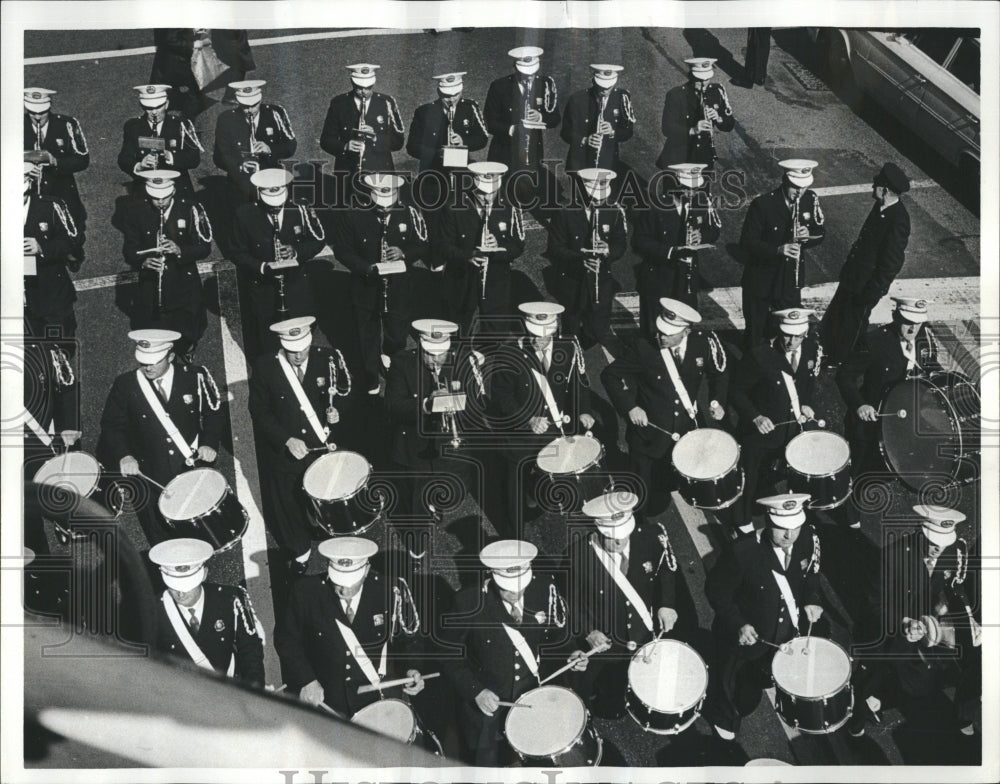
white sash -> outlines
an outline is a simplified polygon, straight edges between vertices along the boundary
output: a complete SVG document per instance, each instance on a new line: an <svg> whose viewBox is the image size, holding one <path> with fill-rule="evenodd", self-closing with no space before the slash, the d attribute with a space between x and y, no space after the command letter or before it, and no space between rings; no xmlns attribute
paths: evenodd
<svg viewBox="0 0 1000 784"><path fill-rule="evenodd" d="M533 652L521 633L504 622L503 627L514 645L520 653L526 664L531 672L537 679L539 673L538 662Z"/></svg>
<svg viewBox="0 0 1000 784"><path fill-rule="evenodd" d="M801 416L801 411L795 383L793 377L782 370L781 372L789 397L792 411L797 421Z"/></svg>
<svg viewBox="0 0 1000 784"><path fill-rule="evenodd" d="M330 429L320 424L313 407L306 395L297 375L280 351L276 356L279 365L283 371L303 413L306 417L315 434L321 443L325 443Z"/></svg>
<svg viewBox="0 0 1000 784"><path fill-rule="evenodd" d="M189 444L174 424L163 406L161 399L154 390L151 382L143 374L141 370L136 370L136 377L140 388L158 421L186 459L190 460L194 457L198 441L197 435L193 444Z"/></svg>
<svg viewBox="0 0 1000 784"><path fill-rule="evenodd" d="M661 349L661 355L664 361L669 376L682 404L692 420L696 421L697 404L691 400L687 390L680 377L671 349Z"/></svg>
<svg viewBox="0 0 1000 784"><path fill-rule="evenodd" d="M53 439L52 435L44 429L30 413L26 411L24 423L45 446L51 446Z"/></svg>
<svg viewBox="0 0 1000 784"><path fill-rule="evenodd" d="M167 616L174 630L189 656L196 666L211 671L215 671L213 666L192 637L188 624L184 621L168 591L164 591L161 598ZM229 665L227 671L227 676L232 678L235 671L235 654L231 653Z"/></svg>
<svg viewBox="0 0 1000 784"><path fill-rule="evenodd" d="M799 618L799 611L789 583L786 577L782 574L772 569L772 573L788 609L793 627L798 628Z"/></svg>
<svg viewBox="0 0 1000 784"><path fill-rule="evenodd" d="M592 539L590 543L600 562L613 578L616 584L629 600L640 616L649 633L653 633L654 629L653 619L649 610L633 586L622 572L613 558Z"/></svg>
<svg viewBox="0 0 1000 784"><path fill-rule="evenodd" d="M385 675L387 670L387 654L388 640L382 645L379 667L377 671L351 628L338 619L334 619L347 646L349 655L354 657L359 667L373 686L378 686Z"/></svg>
<svg viewBox="0 0 1000 784"><path fill-rule="evenodd" d="M553 394L547 379L542 373L532 367L531 371L542 393L554 424L557 428L561 429L563 422L562 414L557 405Z"/></svg>

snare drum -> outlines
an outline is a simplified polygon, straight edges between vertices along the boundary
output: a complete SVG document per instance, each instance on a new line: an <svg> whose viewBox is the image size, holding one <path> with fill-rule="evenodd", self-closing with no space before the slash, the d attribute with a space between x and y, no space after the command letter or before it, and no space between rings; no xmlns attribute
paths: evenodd
<svg viewBox="0 0 1000 784"><path fill-rule="evenodd" d="M665 735L673 735L684 731L698 718L707 690L709 669L695 650L683 642L667 639L659 639L646 644L635 653L629 666L626 708L638 725L648 732Z"/></svg>
<svg viewBox="0 0 1000 784"><path fill-rule="evenodd" d="M58 533L65 537L73 536L72 528L73 516L79 504L80 499L91 498L104 505L106 492L102 466L96 458L86 452L74 451L56 455L50 458L38 469L33 478L34 483L47 486L40 496L44 511L49 510L53 516L51 520Z"/></svg>
<svg viewBox="0 0 1000 784"><path fill-rule="evenodd" d="M740 464L740 447L734 438L724 431L712 428L703 428L690 431L679 439L672 451L672 465L678 477L678 492L687 503L695 507L711 510L721 510L731 505L741 496L744 486L744 473Z"/></svg>
<svg viewBox="0 0 1000 784"><path fill-rule="evenodd" d="M180 537L190 537L205 540L213 546L217 554L230 549L242 538L248 527L249 516L232 492L224 476L216 470L209 468L198 468L180 474L170 481L160 495L158 507L168 527Z"/></svg>
<svg viewBox="0 0 1000 784"><path fill-rule="evenodd" d="M386 698L373 703L359 710L351 719L353 723L406 744L418 745L435 754L442 755L442 747L434 734L423 727L417 715L409 704L400 699Z"/></svg>
<svg viewBox="0 0 1000 784"><path fill-rule="evenodd" d="M601 467L604 451L602 444L595 438L587 436L567 436L557 438L543 448L536 459L537 466L546 476L538 488L539 504L563 514L577 512L587 500L604 494L613 483Z"/></svg>
<svg viewBox="0 0 1000 784"><path fill-rule="evenodd" d="M314 524L333 536L362 534L382 519L385 497L379 492L376 506L366 492L371 474L371 466L362 455L348 450L324 454L306 470L303 480L303 486L310 503L310 518Z"/></svg>
<svg viewBox="0 0 1000 784"><path fill-rule="evenodd" d="M546 767L564 767L597 766L601 761L603 743L590 723L590 716L582 700L569 688L545 685L523 694L509 710L505 722L505 732L508 742L520 759L531 766ZM530 708L517 707L526 705Z"/></svg>
<svg viewBox="0 0 1000 784"><path fill-rule="evenodd" d="M850 453L848 442L838 434L820 430L800 433L789 442L785 450L785 458L789 469L788 484L789 491L809 494L813 497L808 506L812 509L833 509L844 503L850 495L852 488Z"/></svg>
<svg viewBox="0 0 1000 784"><path fill-rule="evenodd" d="M853 710L853 693L850 682L851 674L851 660L843 648L831 640L815 637L798 637L787 643L786 649L776 651L772 663L772 674L776 690L775 707L778 714L786 724L807 734L825 734L837 731L850 717Z"/></svg>

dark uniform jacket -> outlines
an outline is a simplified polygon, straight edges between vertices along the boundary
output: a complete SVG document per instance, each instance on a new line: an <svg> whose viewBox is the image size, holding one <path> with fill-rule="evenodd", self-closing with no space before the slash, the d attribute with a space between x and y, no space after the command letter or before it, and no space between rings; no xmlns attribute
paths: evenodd
<svg viewBox="0 0 1000 784"><path fill-rule="evenodd" d="M572 615L584 637L594 630L603 631L618 646L624 646L631 641L640 647L658 631L657 612L660 607L675 607L675 575L677 563L665 530L659 523L635 528L629 538L628 568L626 577L644 603L652 618L654 627L652 635L647 629L643 620L596 554L591 542L594 538L600 547L599 534L580 531L572 532L569 550L569 574ZM617 555L611 555L611 561L617 565Z"/></svg>
<svg viewBox="0 0 1000 784"><path fill-rule="evenodd" d="M390 96L376 92L370 97L364 122L374 129L375 139L366 141L362 160L347 148L349 142L357 138L356 133L359 126L360 112L353 91L336 96L331 100L324 124L320 141L321 149L335 157L334 166L336 171L357 171L394 172L392 153L402 148L404 143L404 128L394 99Z"/></svg>
<svg viewBox="0 0 1000 784"><path fill-rule="evenodd" d="M785 296L806 284L809 278L805 255L800 256L800 275L797 287L795 283L795 264L781 253L780 246L792 240L792 211L786 204L781 186L773 191L759 196L751 202L741 231L740 246L747 256L741 283L745 291L755 297L765 298ZM825 234L825 221L816 193L807 189L799 200L799 223L808 228L810 236L820 238L800 243L803 249L819 244Z"/></svg>
<svg viewBox="0 0 1000 784"><path fill-rule="evenodd" d="M186 28L158 28L153 30L156 48L151 79L152 83L165 83L177 85L196 82L185 80L191 76L191 62L194 40L194 29ZM242 73L253 70L256 66L250 47L246 30L226 29L210 29L210 38L212 47L221 61Z"/></svg>
<svg viewBox="0 0 1000 784"><path fill-rule="evenodd" d="M231 178L248 177L240 168L247 159L256 161L260 169L279 168L281 161L294 156L297 146L297 141L285 108L277 104L262 103L258 116L254 140L265 143L271 148L270 154L251 154L251 126L245 110L238 108L231 109L219 115L216 126L213 159L214 164L227 172Z"/></svg>
<svg viewBox="0 0 1000 784"><path fill-rule="evenodd" d="M79 385L74 377L57 375L53 353L60 350L56 343L29 337L26 328L23 348L25 357L24 361L23 388L25 410L45 432L53 431L55 444L60 441L59 435L63 430L80 430ZM30 480L43 462L53 456L49 447L41 442L34 431L25 424L24 429L25 438L24 442L25 478Z"/></svg>
<svg viewBox="0 0 1000 784"><path fill-rule="evenodd" d="M846 436L850 439L877 440L879 431L879 423L862 422L855 413L859 407L866 404L878 409L885 396L894 385L906 378L908 361L903 352L899 334L890 324L871 330L867 336L867 351L855 351L837 371L836 382L847 408L845 418ZM925 328L920 328L914 341L914 354L916 362L924 373L939 370L935 345ZM920 372L915 365L913 373Z"/></svg>
<svg viewBox="0 0 1000 784"><path fill-rule="evenodd" d="M23 236L36 238L41 252L35 259L36 275L24 277L25 299L26 310L35 318L58 320L70 313L77 298L76 291L67 269L70 255L78 243L78 231L71 215L63 202L49 198L30 195L27 213L23 226Z"/></svg>
<svg viewBox="0 0 1000 784"><path fill-rule="evenodd" d="M627 440L630 448L659 459L671 450L674 443L667 434L651 426L640 428L632 425L628 418L629 411L637 405L645 410L650 421L665 429L682 435L697 427L681 402L667 370L665 361L655 341L639 338L626 353L607 366L601 376L611 404L627 423ZM708 399L716 401L725 408L729 381L729 364L725 350L715 333L693 331L688 334L683 361L679 363L678 373L692 403L696 403L703 379L708 378ZM700 414L698 425L703 425L704 417Z"/></svg>
<svg viewBox="0 0 1000 784"><path fill-rule="evenodd" d="M189 631L194 641L218 673L227 673L231 657L235 656L234 677L260 687L264 685L263 643L249 596L243 587L202 583L205 596L200 624L197 632ZM157 601L157 623L158 627L157 646L161 651L189 660L188 654L167 616L162 601ZM178 606L178 610L185 623L191 618L185 607ZM168 595L165 601L174 601Z"/></svg>
<svg viewBox="0 0 1000 784"><path fill-rule="evenodd" d="M794 374L782 350L776 347L777 341L757 345L749 349L733 372L730 390L730 401L740 418L741 443L770 448L781 448L798 430L798 424L776 425L794 418L791 400L781 372L787 373L793 377L800 407L804 405L812 406L815 380L820 371L821 351L815 340L808 337L801 343L798 367ZM767 416L776 426L771 433L761 435L752 421L759 415Z"/></svg>
<svg viewBox="0 0 1000 784"><path fill-rule="evenodd" d="M443 166L441 149L448 144L448 116L443 103L439 100L419 106L412 120L406 145L407 154L419 161L419 172L431 169L443 172L449 171ZM471 99L460 98L454 108L454 116L451 125L452 131L461 137L463 145L468 148L470 153L484 148L489 138L477 103Z"/></svg>
<svg viewBox="0 0 1000 784"><path fill-rule="evenodd" d="M690 134L690 130L696 126L698 121L705 119L701 101L692 80L690 80L684 84L673 88L666 93L661 122L661 131L666 140L656 164L662 168L678 163L699 163L712 166L717 156L713 139L709 134ZM714 123L715 129L725 132L731 131L735 125L735 119L724 88L715 82L704 85L704 104L717 110L720 120Z"/></svg>
<svg viewBox="0 0 1000 784"><path fill-rule="evenodd" d="M788 581L798 609L800 627L808 626L804 610L805 605L821 605L819 571L821 566L818 537L808 521L802 526L800 535L792 547L789 568L785 571L783 562L777 557L766 529L759 529L754 536L743 537L723 552L707 577L705 591L715 614L714 628L742 659L757 659L775 649L759 641L751 646L738 646L740 628L751 623L760 638L780 644L796 636L796 629L773 573L783 574Z"/></svg>
<svg viewBox="0 0 1000 784"><path fill-rule="evenodd" d="M547 254L556 267L563 298L584 301L587 290L592 291L594 286L593 274L586 270L584 262L588 255L582 250L592 248L595 222L599 237L608 244L609 252L607 256L603 256L599 274L602 282L611 280L610 265L622 257L626 249L628 225L624 209L619 205L607 203L591 208L589 217L583 206L577 205L559 210L554 213L549 228Z"/></svg>
<svg viewBox="0 0 1000 784"><path fill-rule="evenodd" d="M839 285L859 299L859 304L872 305L884 296L903 265L910 232L910 220L907 210L900 200L882 211L877 203L873 206L840 271Z"/></svg>
<svg viewBox="0 0 1000 784"><path fill-rule="evenodd" d="M630 94L626 89L615 86L611 88L603 113L603 119L609 123L614 131L613 135L605 136L598 152L588 144L588 137L596 131L600 102L596 95L597 90L593 86L588 89L579 91L571 95L566 106L560 137L569 145L567 156L567 171L573 172L583 168L595 167L616 170L619 162L619 145L632 137L635 120Z"/></svg>
<svg viewBox="0 0 1000 784"><path fill-rule="evenodd" d="M295 693L314 680L318 680L325 693L324 702L335 710L350 716L362 708L380 699L378 692L358 695L357 688L371 683L357 664L337 625L338 620L351 628L374 668L378 669L383 645L389 641L386 680L405 675L406 670L415 668L415 659L400 658L411 648L410 640L393 631L393 586L373 568L366 575L353 622L349 624L340 599L326 574L302 577L293 584L285 611L279 615L275 631L275 644L289 692Z"/></svg>
<svg viewBox="0 0 1000 784"><path fill-rule="evenodd" d="M187 469L184 456L160 423L139 386L135 370L118 376L113 383L102 416L97 458L112 471L116 471L122 458L130 455L137 460L142 473L163 485ZM190 446L197 435L199 446L207 446L217 451L226 416L220 407L213 411L209 403L216 398L212 391L214 385L204 367L175 362L170 398L164 407L174 425Z"/></svg>
<svg viewBox="0 0 1000 784"><path fill-rule="evenodd" d="M262 204L249 204L241 206L236 214L234 229L232 261L253 286L274 282L276 273L284 274L286 287L292 286L304 277L303 263L316 256L324 248L325 236L323 228L312 208L287 202L282 207L281 229L276 233L282 244L295 248L299 265L275 271L266 268L262 272L262 263L274 261L275 228L270 218L270 210Z"/></svg>
<svg viewBox="0 0 1000 784"><path fill-rule="evenodd" d="M40 149L51 153L55 160L55 165L45 165L41 167L42 175L40 189L42 195L60 199L67 205L78 222L85 222L87 213L80 197L74 175L88 168L90 161L88 146L81 127L75 118L50 112ZM26 112L24 118L24 151L36 150L37 138L34 125Z"/></svg>
<svg viewBox="0 0 1000 784"><path fill-rule="evenodd" d="M136 173L136 165L152 150L140 144L140 138L157 136L165 141L165 151L172 153L172 161L168 162L164 153L157 153L157 168L181 172L175 183L178 192L189 194L194 190L189 172L199 166L203 148L191 120L182 119L173 112L168 112L161 125L159 134L155 133L144 114L128 120L124 125L122 145L117 159L119 168L136 182L142 182Z"/></svg>
<svg viewBox="0 0 1000 784"><path fill-rule="evenodd" d="M249 411L271 470L301 475L322 452L313 453L301 460L295 460L284 444L292 437L302 440L310 448L322 446L300 405L288 379L278 362L276 354L269 353L258 357L254 364L249 393ZM351 446L356 429L354 410L357 394L350 379L344 378L339 358L328 347L312 344L302 386L321 425L331 429L325 442L336 443L341 449ZM350 389L351 394L334 396L333 404L340 416L339 423L331 424L326 420L332 371L337 390L342 393ZM335 365L335 372L330 369L331 358Z"/></svg>
<svg viewBox="0 0 1000 784"><path fill-rule="evenodd" d="M492 138L488 153L488 160L506 164L512 170L538 167L543 159L543 134L541 130L526 129L522 124L526 105L539 112L547 128L555 128L560 123L560 116L556 86L553 78L536 73L531 78L531 86L526 95L519 85L526 77L516 73L494 80L489 87L484 110L486 127ZM512 125L514 129L513 137L510 132Z"/></svg>

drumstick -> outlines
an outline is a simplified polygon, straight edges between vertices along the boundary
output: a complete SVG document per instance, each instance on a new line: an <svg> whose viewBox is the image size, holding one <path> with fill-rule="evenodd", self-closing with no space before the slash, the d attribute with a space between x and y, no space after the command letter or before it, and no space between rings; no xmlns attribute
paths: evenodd
<svg viewBox="0 0 1000 784"><path fill-rule="evenodd" d="M777 649L782 652L787 653L789 652L788 644L786 643L780 644L780 645L769 641L761 637L757 637L758 641L762 642L768 645Z"/></svg>
<svg viewBox="0 0 1000 784"><path fill-rule="evenodd" d="M357 692L359 695L403 685L412 684L416 683L416 678L410 677L405 677L381 682L378 685L370 684L359 686ZM425 680L435 678L440 676L441 672L436 672L421 676Z"/></svg>
<svg viewBox="0 0 1000 784"><path fill-rule="evenodd" d="M825 428L827 422L823 419L814 419L816 418L802 416L800 419L793 419L775 423L773 423L775 427L786 424L799 424L801 425L811 421L815 422L821 428Z"/></svg>
<svg viewBox="0 0 1000 784"><path fill-rule="evenodd" d="M651 660L651 654L653 649L650 647L643 656L643 663L648 665ZM662 629L656 636L652 642L655 642L661 639L665 633Z"/></svg>
<svg viewBox="0 0 1000 784"><path fill-rule="evenodd" d="M805 644L802 651L803 655L808 655L809 642L811 635L811 630L814 622L810 619L808 626Z"/></svg>
<svg viewBox="0 0 1000 784"><path fill-rule="evenodd" d="M335 451L337 447L335 443L330 442L322 446L310 448L306 448L308 452L327 451Z"/></svg>
<svg viewBox="0 0 1000 784"><path fill-rule="evenodd" d="M671 437L672 440L676 442L680 439L680 435L677 433L669 431L661 427L650 421L648 421L647 424L652 427L659 430L664 433Z"/></svg>
<svg viewBox="0 0 1000 784"><path fill-rule="evenodd" d="M879 413L876 414L877 417L890 417L897 416L902 419L905 419L907 416L907 409L899 409L897 412Z"/></svg>
<svg viewBox="0 0 1000 784"><path fill-rule="evenodd" d="M529 704L525 703L518 703L506 701L498 701L498 705L502 707L515 708L515 707L526 708L532 708L533 706Z"/></svg>
<svg viewBox="0 0 1000 784"><path fill-rule="evenodd" d="M322 709L326 712L342 720L346 720L345 716L331 708L323 702L319 702L316 706Z"/></svg>
<svg viewBox="0 0 1000 784"><path fill-rule="evenodd" d="M539 681L539 686L541 686L559 675L575 666L580 658L570 659L567 664L551 674L544 679ZM610 644L595 647L583 654L583 658L588 658L597 653L602 652L610 648Z"/></svg>
<svg viewBox="0 0 1000 784"><path fill-rule="evenodd" d="M157 482L148 476L139 471L137 475L145 479L149 482L157 487L162 490L166 490L165 486Z"/></svg>

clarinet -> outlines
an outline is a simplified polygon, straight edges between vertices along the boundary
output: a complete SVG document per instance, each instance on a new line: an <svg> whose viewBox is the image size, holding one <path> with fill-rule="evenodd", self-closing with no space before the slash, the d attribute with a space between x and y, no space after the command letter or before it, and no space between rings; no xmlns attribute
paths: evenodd
<svg viewBox="0 0 1000 784"><path fill-rule="evenodd" d="M387 259L388 244L386 237L388 226L389 215L387 211L381 220L382 224L382 229L380 251L380 261L384 263ZM382 313L389 314L389 280L387 275L381 275Z"/></svg>
<svg viewBox="0 0 1000 784"><path fill-rule="evenodd" d="M705 94L705 85L699 90L697 91L698 95L702 118L710 124L708 132L702 132L707 135L709 142L714 148L714 125L707 114L708 106L706 105Z"/></svg>
<svg viewBox="0 0 1000 784"><path fill-rule="evenodd" d="M481 238L480 247L485 247L491 234L489 230L489 223L493 202L488 202L485 208L485 212ZM484 300L486 296L487 276L488 272L489 258L488 254L484 254L484 258L481 270L481 300Z"/></svg>
<svg viewBox="0 0 1000 784"><path fill-rule="evenodd" d="M599 206L594 204L592 215L592 225L591 246L594 251L598 250L603 243L599 231ZM594 282L595 304L599 304L600 300L599 295L599 286L601 257L595 254L594 257L598 266L594 273Z"/></svg>
<svg viewBox="0 0 1000 784"><path fill-rule="evenodd" d="M595 120L595 132L597 134L600 123L604 118L604 113L609 99L610 91L601 97L601 103L599 111ZM598 146L595 151L595 157L594 166L597 167L600 165L600 158L603 147L604 136L602 133Z"/></svg>
<svg viewBox="0 0 1000 784"><path fill-rule="evenodd" d="M524 135L523 161L526 166L530 164L531 145L532 143L531 129L523 125L523 121L521 128ZM528 120L528 112L531 107L531 91L526 84L524 90L523 110L522 121Z"/></svg>
<svg viewBox="0 0 1000 784"><path fill-rule="evenodd" d="M685 246L692 247L700 242L700 234L699 223L696 218L692 213L691 207L693 198L693 191L688 188L687 199L683 206L684 214L685 236ZM688 296L693 296L692 282L695 266L695 256L692 250L692 255L689 260L685 262L686 268L686 292Z"/></svg>
<svg viewBox="0 0 1000 784"><path fill-rule="evenodd" d="M251 110L247 109L245 115L248 126L248 153L251 157L241 163L241 168L244 172L249 174L259 170L259 162L253 152L254 144L255 140L254 136L253 117Z"/></svg>
<svg viewBox="0 0 1000 784"><path fill-rule="evenodd" d="M800 285L802 260L801 243L796 242L796 238L799 232L800 202L801 197L797 197L793 202L792 211L791 239L798 245L800 251L798 258L786 257L794 263L794 284L797 289Z"/></svg>
<svg viewBox="0 0 1000 784"><path fill-rule="evenodd" d="M38 161L37 165L39 169L39 175L36 179L35 185L36 189L36 195L41 198L42 194L42 180L44 176L42 169L46 164ZM42 151L41 128L40 124L35 126L36 138L34 145L34 149L37 151Z"/></svg>
<svg viewBox="0 0 1000 784"><path fill-rule="evenodd" d="M163 277L165 268L166 258L165 254L161 253L159 257L161 265L157 272L157 313L159 316L162 312L162 295ZM165 222L165 210L161 208L159 211L159 225L156 240L158 249L162 247L165 239L165 234L164 230Z"/></svg>
<svg viewBox="0 0 1000 784"><path fill-rule="evenodd" d="M366 101L362 98L357 131L358 131L360 135L365 124L365 116L367 108ZM358 171L363 170L363 161L366 145L362 138L361 143L361 149L358 154Z"/></svg>
<svg viewBox="0 0 1000 784"><path fill-rule="evenodd" d="M278 282L279 305L277 311L281 315L287 314L288 310L285 300L285 277L284 273L280 272L275 275ZM280 249L281 245L278 234L278 227L276 222L274 226L273 240L274 262L280 261Z"/></svg>

